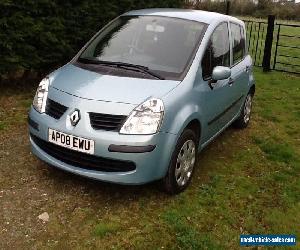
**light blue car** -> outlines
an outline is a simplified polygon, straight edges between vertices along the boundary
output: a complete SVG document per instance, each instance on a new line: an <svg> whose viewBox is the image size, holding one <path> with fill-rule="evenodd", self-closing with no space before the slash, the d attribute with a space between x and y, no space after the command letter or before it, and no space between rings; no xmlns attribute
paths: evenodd
<svg viewBox="0 0 300 250"><path fill-rule="evenodd" d="M174 194L183 191L190 183L198 153L226 128L233 123L236 127L245 128L249 123L253 98L255 90L252 68L252 60L247 50L245 24L236 18L216 13L191 10L161 9L149 9L128 12L115 19L96 34L69 63L50 74L42 80L37 90L29 115L30 140L33 152L37 157L51 165L75 174L103 181L126 184L141 184L160 179L165 190L169 193Z"/></svg>

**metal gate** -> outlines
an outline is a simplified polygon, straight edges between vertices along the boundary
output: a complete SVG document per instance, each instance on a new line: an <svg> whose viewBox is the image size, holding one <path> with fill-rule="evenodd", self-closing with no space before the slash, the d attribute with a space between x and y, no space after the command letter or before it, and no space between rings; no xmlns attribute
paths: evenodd
<svg viewBox="0 0 300 250"><path fill-rule="evenodd" d="M264 51L264 47L266 36L266 32L268 23L267 22L259 21L250 21L244 20L246 27L248 42L247 40L248 45L248 49L253 59L253 64L256 66L262 66L263 57Z"/></svg>
<svg viewBox="0 0 300 250"><path fill-rule="evenodd" d="M275 16L269 16L267 21L244 20L247 32L248 44L248 50L252 57L255 66L263 67L264 71L274 70L300 74L300 25L294 24L275 23Z"/></svg>
<svg viewBox="0 0 300 250"><path fill-rule="evenodd" d="M288 72L295 73L300 73L300 25L284 24L277 23L277 32L275 42L275 48L273 64L273 69L275 70Z"/></svg>

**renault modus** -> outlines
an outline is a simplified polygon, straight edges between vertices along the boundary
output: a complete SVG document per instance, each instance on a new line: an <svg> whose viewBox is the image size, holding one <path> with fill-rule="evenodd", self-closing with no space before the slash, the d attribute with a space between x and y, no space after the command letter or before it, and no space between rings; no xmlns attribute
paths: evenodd
<svg viewBox="0 0 300 250"><path fill-rule="evenodd" d="M97 33L79 52L70 62L50 74L40 82L29 115L30 140L33 153L48 164L78 175L104 181L125 184L141 184L161 179L162 186L169 193L179 193L189 185L196 163L197 154L227 127L232 124L240 128L245 128L250 120L252 101L255 90L252 68L252 60L247 51L245 24L236 18L216 13L192 10L158 9L149 9L129 12L116 18Z"/></svg>

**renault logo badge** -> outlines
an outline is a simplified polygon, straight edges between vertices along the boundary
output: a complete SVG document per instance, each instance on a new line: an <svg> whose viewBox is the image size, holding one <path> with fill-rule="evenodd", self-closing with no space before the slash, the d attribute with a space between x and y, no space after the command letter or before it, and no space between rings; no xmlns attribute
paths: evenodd
<svg viewBox="0 0 300 250"><path fill-rule="evenodd" d="M80 119L80 111L77 109L75 109L70 115L70 121L72 126L76 126Z"/></svg>

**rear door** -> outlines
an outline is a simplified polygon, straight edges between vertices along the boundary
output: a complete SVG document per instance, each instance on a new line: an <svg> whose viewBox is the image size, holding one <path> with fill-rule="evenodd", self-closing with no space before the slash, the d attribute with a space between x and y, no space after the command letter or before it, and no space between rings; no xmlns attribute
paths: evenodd
<svg viewBox="0 0 300 250"><path fill-rule="evenodd" d="M251 64L250 60L247 60L245 33L244 27L238 23L230 22L230 30L232 54L231 77L231 89L233 96L233 101L232 106L230 112L232 117L238 114L239 110L240 110L247 92L248 87L249 75L248 73L250 69Z"/></svg>

